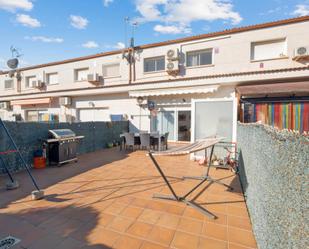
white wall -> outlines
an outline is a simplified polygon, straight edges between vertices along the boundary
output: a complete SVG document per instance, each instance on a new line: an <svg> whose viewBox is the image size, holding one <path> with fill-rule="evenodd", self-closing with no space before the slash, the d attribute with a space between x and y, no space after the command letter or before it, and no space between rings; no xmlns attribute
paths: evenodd
<svg viewBox="0 0 309 249"><path fill-rule="evenodd" d="M294 49L300 46L309 46L309 41L303 37L309 37L309 21L305 22L239 33L207 39L163 46L145 49L138 52L136 66L136 83L140 82L169 79L173 79L173 76L169 76L166 72L143 73L143 62L145 58L156 56L165 55L169 49L179 49L184 55L189 51L199 50L209 48L214 48L217 52L214 53L214 65L191 68L183 68L178 78L217 74L239 72L266 70L272 69L296 67L301 67L309 63L302 63L292 60ZM48 86L46 91L51 91L67 89L90 88L96 88L92 84L86 81L82 82L74 82L74 69L88 67L91 73L94 71L102 75L102 65L114 63L120 63L120 72L121 76L104 80L104 85L108 86L115 85L128 84L129 70L128 63L122 58L122 54L117 54L97 58L44 67L22 71L22 89L21 94L36 92L45 92L37 89L25 88L25 77L34 75L43 80L45 73L59 72L59 84ZM251 47L251 43L264 40L278 39L279 38L287 38L287 44L288 56L281 59L261 61L264 63L264 69L260 69L260 61L250 61ZM15 89L11 90L4 90L4 81L7 75L0 75L0 96L8 95L17 93L16 86L17 82L15 80ZM272 78L272 75L267 75L266 78Z"/></svg>
<svg viewBox="0 0 309 249"><path fill-rule="evenodd" d="M141 128L140 125L140 109L135 98L129 98L128 94L119 94L115 95L99 95L89 96L73 97L73 104L71 110L73 116L75 116L76 120L79 120L79 110L81 109L89 111L89 116L93 115L93 109L98 109L104 110L105 117L102 121L110 121L110 115L115 114L126 114L130 123L130 129L133 131L140 128L143 130L150 130L150 125L149 112L146 107L141 109ZM93 104L95 108L89 108Z"/></svg>

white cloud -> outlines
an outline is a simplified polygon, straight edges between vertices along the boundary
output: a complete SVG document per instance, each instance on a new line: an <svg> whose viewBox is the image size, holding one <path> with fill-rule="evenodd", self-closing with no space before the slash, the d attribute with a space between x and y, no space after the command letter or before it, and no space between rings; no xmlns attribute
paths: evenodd
<svg viewBox="0 0 309 249"><path fill-rule="evenodd" d="M12 12L16 11L17 9L21 9L26 11L30 11L33 7L33 3L31 1L27 0L0 0L0 9L3 9Z"/></svg>
<svg viewBox="0 0 309 249"><path fill-rule="evenodd" d="M103 0L103 3L105 7L108 7L110 3L111 4L114 0Z"/></svg>
<svg viewBox="0 0 309 249"><path fill-rule="evenodd" d="M105 44L101 47L105 50L109 50L116 49L118 50L123 49L125 48L125 44L122 42L118 42L115 44Z"/></svg>
<svg viewBox="0 0 309 249"><path fill-rule="evenodd" d="M74 28L81 29L85 29L89 22L86 18L79 16L74 15L70 15L70 18L71 24Z"/></svg>
<svg viewBox="0 0 309 249"><path fill-rule="evenodd" d="M24 26L34 28L41 27L41 25L40 21L36 19L31 17L31 16L24 14L17 14L16 17L16 21Z"/></svg>
<svg viewBox="0 0 309 249"><path fill-rule="evenodd" d="M117 49L121 49L125 48L125 44L121 42L117 42L116 45L113 46L113 48Z"/></svg>
<svg viewBox="0 0 309 249"><path fill-rule="evenodd" d="M293 15L300 16L304 16L309 15L309 3L308 5L304 4L298 4L300 5L296 5L295 9L292 13Z"/></svg>
<svg viewBox="0 0 309 249"><path fill-rule="evenodd" d="M164 25L166 26L160 25L156 25L153 30L159 33L166 34L174 34L187 33L191 33L191 29L186 27L171 25Z"/></svg>
<svg viewBox="0 0 309 249"><path fill-rule="evenodd" d="M24 39L35 41L39 41L47 43L61 43L65 40L62 38L57 38L42 36L33 36L31 37L27 36L23 38L26 38Z"/></svg>
<svg viewBox="0 0 309 249"><path fill-rule="evenodd" d="M189 33L191 23L197 21L210 21L219 20L230 21L234 26L242 21L242 18L239 13L233 10L233 4L228 0L153 0L135 0L136 8L141 15L135 19L140 22L160 22L165 24L154 28L166 31L170 29L171 33Z"/></svg>
<svg viewBox="0 0 309 249"><path fill-rule="evenodd" d="M98 48L99 46L96 42L92 41L89 41L87 42L83 44L82 43L82 47L87 48Z"/></svg>

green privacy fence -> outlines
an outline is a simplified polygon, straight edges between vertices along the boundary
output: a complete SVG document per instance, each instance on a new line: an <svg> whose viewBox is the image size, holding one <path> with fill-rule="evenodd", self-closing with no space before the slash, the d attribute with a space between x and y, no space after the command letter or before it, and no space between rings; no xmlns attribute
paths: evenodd
<svg viewBox="0 0 309 249"><path fill-rule="evenodd" d="M116 122L92 122L70 123L48 123L26 122L4 122L11 134L25 159L28 164L32 164L32 160L34 151L42 148L42 140L46 139L48 135L48 130L53 129L70 129L77 134L85 137L81 140L78 147L79 154L81 154L96 151L105 148L108 143L120 140L120 134L129 130L129 125L128 121L118 121ZM2 156L11 171L17 171L21 170L21 165L18 158L13 153L8 155ZM0 152L11 149L9 140L4 132L4 130L0 128ZM3 169L0 164L0 173L3 173Z"/></svg>
<svg viewBox="0 0 309 249"><path fill-rule="evenodd" d="M308 238L309 224L306 220L308 212L309 194L308 190L309 168L309 137L292 132L285 131L280 131L269 126L265 126L260 124L238 124L238 130L239 166L240 177L246 199L246 202L252 223L253 229L259 249L299 249L308 248Z"/></svg>

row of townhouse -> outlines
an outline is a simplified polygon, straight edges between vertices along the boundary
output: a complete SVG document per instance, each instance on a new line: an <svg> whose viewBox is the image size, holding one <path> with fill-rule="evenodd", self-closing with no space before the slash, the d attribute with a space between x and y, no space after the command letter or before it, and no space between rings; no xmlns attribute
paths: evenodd
<svg viewBox="0 0 309 249"><path fill-rule="evenodd" d="M0 118L7 120L55 122L77 122L129 120L131 131L141 130L169 132L169 141L189 141L215 134L219 134L236 141L237 120L252 122L260 120L283 128L307 130L309 115L308 105L309 63L309 16L296 18L238 28L207 34L130 48L19 69L15 72L1 72L0 77ZM299 117L294 116L299 107Z"/></svg>

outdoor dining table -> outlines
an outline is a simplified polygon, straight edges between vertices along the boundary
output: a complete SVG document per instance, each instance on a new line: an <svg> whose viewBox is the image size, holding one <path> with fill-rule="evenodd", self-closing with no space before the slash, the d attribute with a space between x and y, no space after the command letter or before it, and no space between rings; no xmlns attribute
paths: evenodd
<svg viewBox="0 0 309 249"><path fill-rule="evenodd" d="M150 136L153 140L154 137L154 139L158 139L158 151L161 151L161 139L158 138L165 138L165 134L160 133L156 132L150 132ZM125 137L123 132L122 134L120 134L121 141L120 146L120 150L122 150L122 149L125 144ZM140 134L142 133L140 133L136 132L138 133L134 133L134 138L136 139L140 139Z"/></svg>

